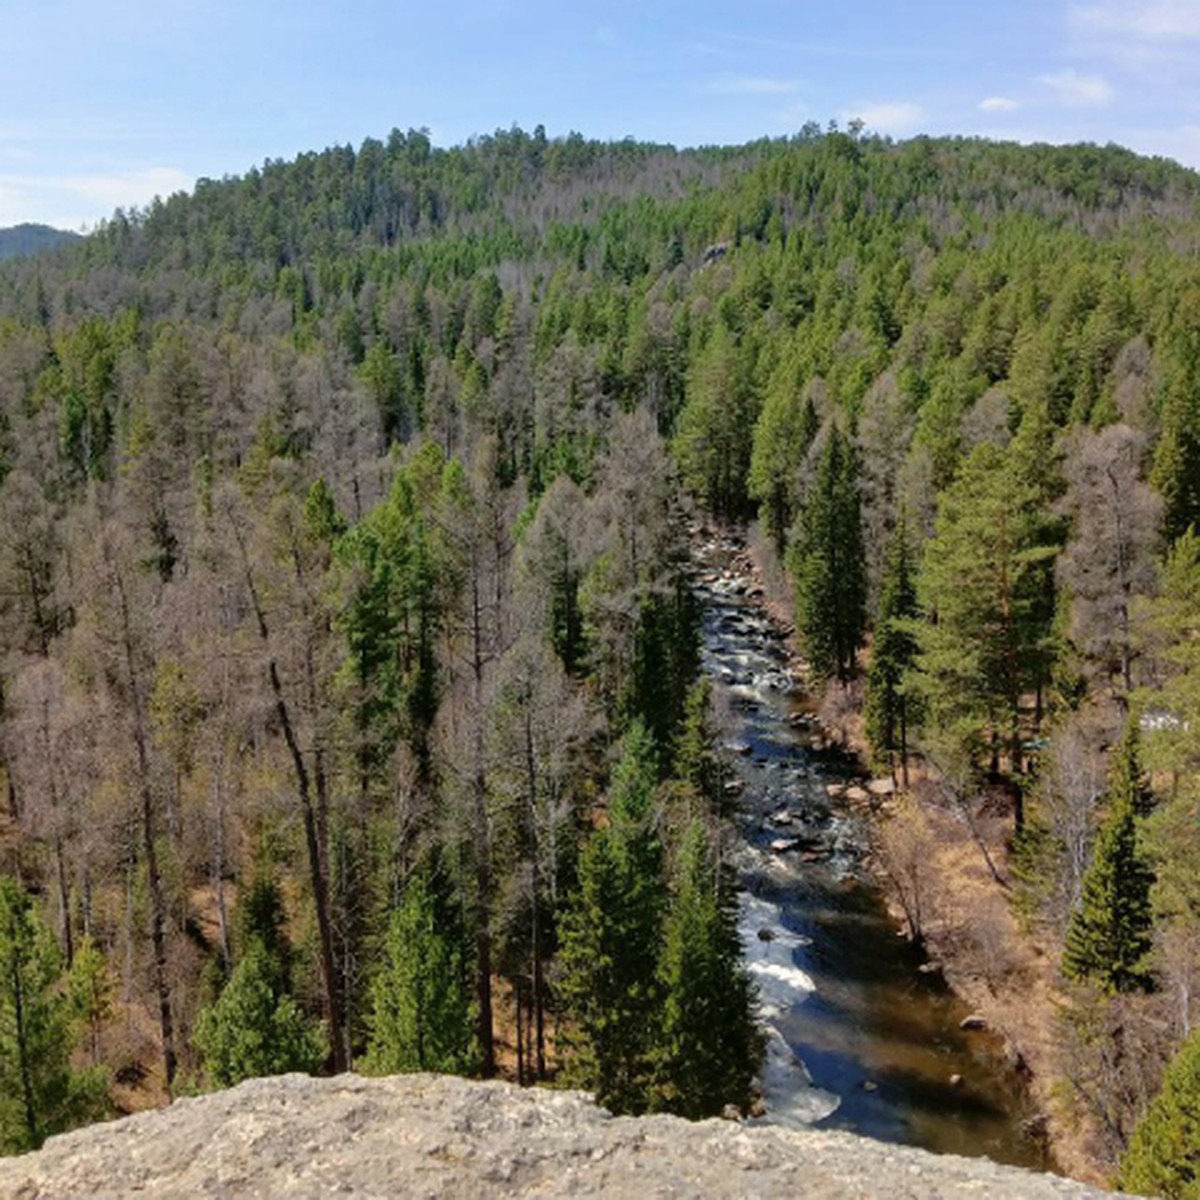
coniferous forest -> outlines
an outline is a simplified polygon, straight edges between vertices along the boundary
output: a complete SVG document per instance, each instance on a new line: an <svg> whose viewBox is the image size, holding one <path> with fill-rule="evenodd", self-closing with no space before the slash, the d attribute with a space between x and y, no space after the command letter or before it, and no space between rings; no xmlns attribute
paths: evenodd
<svg viewBox="0 0 1200 1200"><path fill-rule="evenodd" d="M0 264L0 846L0 1142L17 1152L74 1123L279 1070L444 1071L583 1085L616 1111L710 1115L752 1104L761 1043L737 935L733 836L689 577L693 521L756 522L791 582L799 639L814 682L861 712L874 768L906 783L935 778L966 816L1000 804L1009 824L1003 861L988 860L1026 937L1052 958L1061 1004L1061 1092L1098 1165L1130 1189L1186 1195L1200 1173L1195 1032L1200 970L1200 176L1120 149L919 138L905 143L810 125L793 138L698 150L508 131L443 150L418 130L276 162L125 212L65 248Z"/></svg>

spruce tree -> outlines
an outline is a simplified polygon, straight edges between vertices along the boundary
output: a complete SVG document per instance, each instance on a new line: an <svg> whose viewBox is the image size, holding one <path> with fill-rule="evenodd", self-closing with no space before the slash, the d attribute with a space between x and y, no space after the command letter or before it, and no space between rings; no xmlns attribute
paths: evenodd
<svg viewBox="0 0 1200 1200"><path fill-rule="evenodd" d="M729 878L716 863L704 824L694 820L684 832L678 855L673 892L665 922L658 974L662 998L661 1027L657 1035L654 1107L695 1119L718 1115L727 1104L747 1107L761 1051L761 1039L754 1020L754 993L741 960L734 891Z"/></svg>
<svg viewBox="0 0 1200 1200"><path fill-rule="evenodd" d="M682 726L675 741L673 777L688 786L712 813L723 807L726 770L720 758L714 751L715 733L711 712L712 685L708 676L701 676L689 690L685 704Z"/></svg>
<svg viewBox="0 0 1200 1200"><path fill-rule="evenodd" d="M925 725L974 758L990 751L992 769L998 769L1001 749L1007 748L1012 771L1020 769L1022 696L1037 686L1044 672L1052 611L1046 603L1055 548L1043 539L1048 536L1033 487L1023 480L1015 461L1001 448L985 442L972 452L954 483L939 498L936 535L926 546L918 582L921 607L930 619L920 626L917 685L926 708ZM1019 833L1023 815L1018 807L1015 824Z"/></svg>
<svg viewBox="0 0 1200 1200"><path fill-rule="evenodd" d="M626 735L611 784L607 824L590 837L581 855L577 887L562 926L560 995L571 1023L563 1035L571 1053L565 1076L571 1083L593 1090L599 1103L618 1113L644 1112L650 1101L652 1062L655 1041L654 1016L660 1006L657 964L662 908L662 850L654 825L653 801L658 777L656 747L643 725L635 721Z"/></svg>
<svg viewBox="0 0 1200 1200"><path fill-rule="evenodd" d="M854 674L857 653L866 625L867 579L855 458L851 444L836 426L831 432L818 466L817 476L802 513L798 537L789 558L796 585L797 620L810 664L821 675L847 682Z"/></svg>
<svg viewBox="0 0 1200 1200"><path fill-rule="evenodd" d="M885 568L875 625L871 661L867 677L866 708L866 730L873 754L878 760L886 760L894 771L894 756L899 753L902 769L906 769L907 745L912 700L903 684L915 662L918 645L912 623L918 615L915 575L905 517L901 512Z"/></svg>
<svg viewBox="0 0 1200 1200"><path fill-rule="evenodd" d="M371 987L370 1033L366 1064L371 1072L380 1074L419 1071L465 1074L474 1069L478 1060L469 971L464 950L466 936L443 874L436 862L419 869L408 881L402 901L391 914L384 950L384 962Z"/></svg>
<svg viewBox="0 0 1200 1200"><path fill-rule="evenodd" d="M1175 1200L1200 1195L1200 1029L1191 1034L1168 1067L1162 1089L1135 1129L1123 1158L1115 1185L1123 1191Z"/></svg>
<svg viewBox="0 0 1200 1200"><path fill-rule="evenodd" d="M329 1049L323 1031L306 1017L290 992L290 947L283 929L284 913L281 892L272 877L261 871L240 904L236 919L240 952L235 968L216 1001L198 1014L192 1041L203 1057L208 1080L216 1087L228 1087L245 1079L297 1071L312 1072L320 1067Z"/></svg>
<svg viewBox="0 0 1200 1200"><path fill-rule="evenodd" d="M1129 756L1121 755L1114 766L1108 811L1097 835L1092 861L1083 879L1081 900L1068 928L1063 958L1063 971L1070 979L1094 979L1105 991L1125 993L1150 986L1144 963L1151 946L1152 917L1149 892L1154 878L1138 847L1138 825L1129 775Z"/></svg>
<svg viewBox="0 0 1200 1200"><path fill-rule="evenodd" d="M19 1153L40 1147L47 1137L101 1114L106 1084L102 1073L95 1071L75 1073L69 1064L74 1042L70 996L60 985L61 963L55 939L33 909L31 898L14 879L4 878L0 880L0 1153Z"/></svg>

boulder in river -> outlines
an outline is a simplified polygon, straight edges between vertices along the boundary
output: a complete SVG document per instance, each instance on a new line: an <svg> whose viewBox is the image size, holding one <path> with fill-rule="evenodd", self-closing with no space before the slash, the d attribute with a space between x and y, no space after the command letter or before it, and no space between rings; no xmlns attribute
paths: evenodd
<svg viewBox="0 0 1200 1200"><path fill-rule="evenodd" d="M866 785L867 791L873 796L879 797L892 795L895 791L895 783L893 779L889 777L882 777L869 780Z"/></svg>
<svg viewBox="0 0 1200 1200"><path fill-rule="evenodd" d="M773 852L780 853L784 853L795 849L799 844L799 840L794 838L777 838L770 843L770 847Z"/></svg>
<svg viewBox="0 0 1200 1200"><path fill-rule="evenodd" d="M859 785L853 785L845 789L844 793L844 798L852 803L860 804L863 803L869 803L871 795L866 789Z"/></svg>
<svg viewBox="0 0 1200 1200"><path fill-rule="evenodd" d="M974 1013L963 1018L960 1022L960 1029L967 1031L977 1031L984 1030L988 1027L988 1023L985 1017L978 1013Z"/></svg>
<svg viewBox="0 0 1200 1200"><path fill-rule="evenodd" d="M793 820L792 812L785 808L781 808L770 815L768 819L770 823L779 826L786 826L791 824Z"/></svg>

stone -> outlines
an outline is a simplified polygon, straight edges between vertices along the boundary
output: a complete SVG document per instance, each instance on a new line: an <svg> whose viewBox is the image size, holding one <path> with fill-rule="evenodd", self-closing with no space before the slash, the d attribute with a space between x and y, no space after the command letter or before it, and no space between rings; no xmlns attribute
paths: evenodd
<svg viewBox="0 0 1200 1200"><path fill-rule="evenodd" d="M949 1085L956 1088L962 1085L963 1081L963 1076L959 1073L953 1073L949 1078Z"/></svg>
<svg viewBox="0 0 1200 1200"><path fill-rule="evenodd" d="M845 799L852 803L861 804L870 803L871 795L866 789L859 785L853 785L846 788L843 794Z"/></svg>
<svg viewBox="0 0 1200 1200"><path fill-rule="evenodd" d="M974 1013L963 1018L960 1022L960 1029L967 1031L978 1031L987 1029L988 1023L985 1017L978 1013Z"/></svg>
<svg viewBox="0 0 1200 1200"><path fill-rule="evenodd" d="M889 777L882 777L869 780L866 785L866 790L873 796L879 797L892 795L895 791L895 781Z"/></svg>
<svg viewBox="0 0 1200 1200"><path fill-rule="evenodd" d="M478 1197L745 1196L831 1200L862 1196L1007 1198L1100 1197L1106 1194L1069 1180L991 1163L877 1142L840 1131L756 1126L728 1119L691 1122L669 1115L613 1118L580 1092L418 1074L371 1080L352 1075L318 1079L295 1075L249 1081L225 1092L178 1100L173 1106L53 1137L39 1152L0 1161L0 1195L45 1200L68 1196L243 1197L407 1196L473 1200Z"/></svg>
<svg viewBox="0 0 1200 1200"><path fill-rule="evenodd" d="M799 844L798 839L792 838L777 838L770 843L770 847L773 852L780 853L785 853L795 849Z"/></svg>

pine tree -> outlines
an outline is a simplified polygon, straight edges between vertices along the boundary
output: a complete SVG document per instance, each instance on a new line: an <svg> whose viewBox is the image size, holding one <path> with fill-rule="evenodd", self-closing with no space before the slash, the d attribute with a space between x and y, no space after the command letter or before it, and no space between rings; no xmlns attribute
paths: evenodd
<svg viewBox="0 0 1200 1200"><path fill-rule="evenodd" d="M724 803L725 766L714 750L715 734L711 711L712 686L710 678L705 674L689 690L685 704L682 726L675 742L672 777L687 785L712 813L719 811Z"/></svg>
<svg viewBox="0 0 1200 1200"><path fill-rule="evenodd" d="M1110 785L1109 808L1098 833L1091 863L1083 879L1081 901L1069 924L1063 958L1063 971L1070 979L1094 979L1105 991L1124 993L1145 988L1151 984L1143 963L1151 947L1150 889L1154 878L1138 846L1138 823L1134 806L1134 788L1129 777L1130 756L1119 756Z"/></svg>
<svg viewBox="0 0 1200 1200"><path fill-rule="evenodd" d="M193 1035L193 1042L202 1055L207 1074L214 1087L228 1087L245 1079L294 1072L313 1072L322 1064L328 1049L323 1033L306 1018L292 996L281 989L281 965L258 938L248 946L216 1003L200 1012Z"/></svg>
<svg viewBox="0 0 1200 1200"><path fill-rule="evenodd" d="M811 666L822 676L834 676L846 683L854 674L857 651L865 630L867 585L859 494L855 474L855 457L849 441L836 426L831 432L818 467L817 476L801 515L799 536L788 559L796 582L797 619Z"/></svg>
<svg viewBox="0 0 1200 1200"><path fill-rule="evenodd" d="M100 1115L104 1103L105 1081L102 1072L75 1073L69 1066L74 1040L70 997L59 985L61 963L55 939L33 909L31 899L14 879L0 878L0 1153L18 1153L38 1148L48 1136Z"/></svg>
<svg viewBox="0 0 1200 1200"><path fill-rule="evenodd" d="M1196 1030L1184 1044L1168 1067L1162 1089L1134 1130L1115 1183L1121 1190L1141 1195L1163 1197L1167 1200L1182 1200L1200 1195L1200 1030Z"/></svg>
<svg viewBox="0 0 1200 1200"><path fill-rule="evenodd" d="M594 1091L598 1102L616 1112L643 1112L649 1104L654 1038L654 1013L659 1009L659 988L656 973L662 909L662 849L653 824L653 802L658 772L654 742L641 724L635 721L623 741L623 751L612 779L607 825L592 835L581 854L578 885L562 924L560 996L571 1022L564 1038L572 1052L566 1074L570 1082Z"/></svg>
<svg viewBox="0 0 1200 1200"><path fill-rule="evenodd" d="M370 1027L366 1066L373 1074L424 1071L464 1074L474 1069L478 1056L475 1035L475 1018L470 999L470 979L464 951L466 936L442 873L435 864L420 868L408 881L402 901L392 912L384 948L384 962L372 985Z"/></svg>
<svg viewBox="0 0 1200 1200"><path fill-rule="evenodd" d="M866 731L874 756L889 763L895 769L894 756L899 753L902 770L906 771L907 741L910 724L912 699L904 687L905 678L916 661L917 643L912 623L918 615L915 577L905 517L901 511L886 564L875 625L871 662L867 677L866 708Z"/></svg>
<svg viewBox="0 0 1200 1200"><path fill-rule="evenodd" d="M918 581L921 606L929 618L920 628L917 685L926 707L926 726L975 758L990 751L993 769L998 769L1001 747L1007 747L1012 771L1018 770L1021 759L1021 704L1023 693L1037 685L1045 665L1050 616L1045 603L1055 547L1042 541L1046 530L1033 492L1004 450L985 442L972 452L954 483L940 496L936 536L927 544ZM1015 823L1019 831L1023 816L1018 806Z"/></svg>
<svg viewBox="0 0 1200 1200"><path fill-rule="evenodd" d="M661 1027L657 1036L654 1107L695 1119L718 1115L726 1105L747 1106L761 1051L761 1040L754 1019L754 993L741 961L734 892L729 878L716 863L704 825L694 820L684 832L678 855L672 899L664 923L663 944L658 973L662 999Z"/></svg>
<svg viewBox="0 0 1200 1200"><path fill-rule="evenodd" d="M1155 452L1151 481L1164 500L1163 531L1168 542L1177 541L1191 526L1200 526L1200 397L1193 381L1194 367L1176 366L1173 379L1169 382L1161 414L1161 431Z"/></svg>
<svg viewBox="0 0 1200 1200"><path fill-rule="evenodd" d="M314 1072L322 1063L329 1049L322 1030L307 1019L290 992L290 947L283 929L284 913L281 891L271 875L261 871L240 904L236 921L241 957L215 1003L198 1013L192 1041L201 1053L209 1080L215 1087L228 1087L244 1079L297 1071Z"/></svg>

